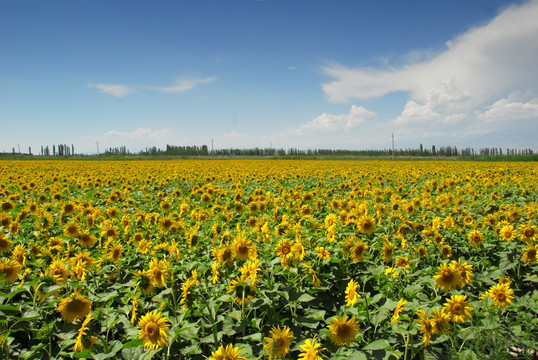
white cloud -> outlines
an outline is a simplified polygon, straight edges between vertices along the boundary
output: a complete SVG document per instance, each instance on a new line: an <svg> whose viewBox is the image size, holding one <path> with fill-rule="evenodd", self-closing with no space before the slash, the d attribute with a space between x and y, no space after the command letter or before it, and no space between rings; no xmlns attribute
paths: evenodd
<svg viewBox="0 0 538 360"><path fill-rule="evenodd" d="M166 93L184 92L192 89L196 86L200 84L204 84L209 83L215 80L213 77L202 79L179 79L176 84L176 85L168 87L152 87L152 89Z"/></svg>
<svg viewBox="0 0 538 360"><path fill-rule="evenodd" d="M508 128L517 129L516 120L521 133L528 133L538 120L538 99L517 100L511 95L524 91L536 96L538 92L538 40L538 0L532 0L519 6L508 7L488 23L470 30L447 43L444 51L435 55L425 51L422 57L419 52L410 52L408 63L395 68L373 69L354 69L341 66L326 67L325 72L334 80L321 85L330 103L346 102L356 98L361 99L381 97L396 90L410 93L410 98L394 122L396 128L415 126L411 133L418 138L430 134L471 134L479 132L483 134L498 132Z"/></svg>
<svg viewBox="0 0 538 360"><path fill-rule="evenodd" d="M324 113L311 121L308 122L295 129L291 129L289 132L299 135L314 132L328 132L347 131L365 122L368 118L376 116L376 113L368 110L361 106L352 105L349 113L336 115Z"/></svg>
<svg viewBox="0 0 538 360"><path fill-rule="evenodd" d="M504 98L497 101L490 106L488 110L478 115L478 118L488 122L499 121L522 120L536 118L538 118L538 98L535 98L527 102L519 102L510 100L510 98Z"/></svg>
<svg viewBox="0 0 538 360"><path fill-rule="evenodd" d="M149 128L138 128L130 132L113 130L109 131L104 134L104 139L115 139L138 140L165 140L171 138L171 132L167 129L157 130L153 130Z"/></svg>
<svg viewBox="0 0 538 360"><path fill-rule="evenodd" d="M99 89L101 93L102 92L113 96L119 97L123 97L123 96L128 94L134 92L134 89L129 86L125 85L115 84L94 84L90 83L87 87L95 88Z"/></svg>

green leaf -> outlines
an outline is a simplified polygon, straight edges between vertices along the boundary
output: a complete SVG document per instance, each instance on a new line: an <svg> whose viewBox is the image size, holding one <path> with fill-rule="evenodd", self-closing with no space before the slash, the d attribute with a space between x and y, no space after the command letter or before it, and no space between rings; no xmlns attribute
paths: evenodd
<svg viewBox="0 0 538 360"><path fill-rule="evenodd" d="M122 349L126 349L136 347L142 345L144 341L144 339L134 339L136 340L132 340L126 343L122 346Z"/></svg>
<svg viewBox="0 0 538 360"><path fill-rule="evenodd" d="M362 349L367 350L388 350L392 349L392 347L387 339L378 339L369 344Z"/></svg>

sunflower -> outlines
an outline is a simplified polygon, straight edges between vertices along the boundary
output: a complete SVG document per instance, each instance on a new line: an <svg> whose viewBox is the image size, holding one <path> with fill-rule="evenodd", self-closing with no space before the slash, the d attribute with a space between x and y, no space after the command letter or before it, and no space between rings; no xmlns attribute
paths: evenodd
<svg viewBox="0 0 538 360"><path fill-rule="evenodd" d="M376 223L375 219L371 216L367 215L364 215L358 219L357 222L358 228L361 233L366 234L370 234L374 231L376 227Z"/></svg>
<svg viewBox="0 0 538 360"><path fill-rule="evenodd" d="M394 255L394 250L395 248L393 244L387 239L385 239L384 242L382 252L383 256L383 260L386 264L387 263L391 262Z"/></svg>
<svg viewBox="0 0 538 360"><path fill-rule="evenodd" d="M76 209L76 205L70 202L67 202L62 205L61 213L64 215L71 215L75 213Z"/></svg>
<svg viewBox="0 0 538 360"><path fill-rule="evenodd" d="M364 243L363 240L357 240L359 241L355 241L350 249L350 255L353 260L354 264L358 262L363 261L365 252L367 251L369 247L368 244Z"/></svg>
<svg viewBox="0 0 538 360"><path fill-rule="evenodd" d="M441 253L444 258L450 258L452 255L452 249L450 245L444 245L441 250Z"/></svg>
<svg viewBox="0 0 538 360"><path fill-rule="evenodd" d="M256 247L252 244L251 240L247 238L245 234L242 231L237 237L232 245L236 256L238 259L244 261L248 259L255 259L257 256Z"/></svg>
<svg viewBox="0 0 538 360"><path fill-rule="evenodd" d="M357 301L360 296L357 292L357 290L358 284L352 279L351 279L348 284L345 291L346 297L346 306L353 306Z"/></svg>
<svg viewBox="0 0 538 360"><path fill-rule="evenodd" d="M516 236L516 232L513 225L505 225L500 229L499 234L500 236L503 241L507 241L509 242L515 240Z"/></svg>
<svg viewBox="0 0 538 360"><path fill-rule="evenodd" d="M462 287L469 284L473 276L472 265L471 265L467 263L466 262L462 263L461 258L457 260L459 261L452 261L452 263L456 269L460 272L461 278L461 280L460 287Z"/></svg>
<svg viewBox="0 0 538 360"><path fill-rule="evenodd" d="M322 260L329 260L330 258L330 252L328 251L323 247L317 247L316 246L315 251L317 254L319 259Z"/></svg>
<svg viewBox="0 0 538 360"><path fill-rule="evenodd" d="M399 268L401 268L405 270L409 270L410 266L410 262L408 257L406 256L400 256L396 259L395 264L395 266Z"/></svg>
<svg viewBox="0 0 538 360"><path fill-rule="evenodd" d="M20 270L20 265L17 261L10 259L4 259L0 260L0 275L4 276L0 276L0 280L4 280L5 282L9 284L16 280L18 278Z"/></svg>
<svg viewBox="0 0 538 360"><path fill-rule="evenodd" d="M80 228L78 224L76 222L72 221L65 226L64 230L64 234L69 237L76 237L78 236L80 232Z"/></svg>
<svg viewBox="0 0 538 360"><path fill-rule="evenodd" d="M12 202L8 200L5 200L1 203L0 208L3 212L7 212L13 209L14 207L13 203Z"/></svg>
<svg viewBox="0 0 538 360"><path fill-rule="evenodd" d="M538 259L536 255L537 255L537 249L535 245L533 243L531 246L530 244L527 248L523 249L524 251L523 256L523 260L525 263L529 263L536 262Z"/></svg>
<svg viewBox="0 0 538 360"><path fill-rule="evenodd" d="M484 234L478 230L475 229L470 232L467 237L469 242L472 246L477 246L481 245L485 238Z"/></svg>
<svg viewBox="0 0 538 360"><path fill-rule="evenodd" d="M3 232L0 232L0 253L2 252L6 252L10 250L12 243L12 241L6 236L5 236Z"/></svg>
<svg viewBox="0 0 538 360"><path fill-rule="evenodd" d="M102 228L101 232L101 236L105 238L106 239L115 239L119 236L119 232L117 226L113 225L109 221L105 221L101 226Z"/></svg>
<svg viewBox="0 0 538 360"><path fill-rule="evenodd" d="M80 232L78 236L78 240L82 247L87 248L91 246L95 243L96 239L95 237L87 232Z"/></svg>
<svg viewBox="0 0 538 360"><path fill-rule="evenodd" d="M169 321L160 311L153 311L142 316L137 325L140 330L139 339L144 339L144 347L155 350L166 345L169 334L166 332L170 325Z"/></svg>
<svg viewBox="0 0 538 360"><path fill-rule="evenodd" d="M118 243L114 243L109 250L108 255L108 257L114 261L114 262L118 262L121 259L123 247L122 245Z"/></svg>
<svg viewBox="0 0 538 360"><path fill-rule="evenodd" d="M73 350L73 351L78 353L82 351L91 349L92 346L98 342L97 336L91 336L88 334L89 330L89 323L93 318L91 311L86 317L82 324L80 329L79 329L75 344Z"/></svg>
<svg viewBox="0 0 538 360"><path fill-rule="evenodd" d="M149 269L149 274L152 284L157 287L160 288L164 287L165 283L170 277L170 267L169 263L165 260L161 260L153 257L149 265L150 271Z"/></svg>
<svg viewBox="0 0 538 360"><path fill-rule="evenodd" d="M238 348L234 347L232 344L228 344L225 348L222 344L217 351L213 352L212 351L212 356L208 359L211 360L248 360L245 358L240 356L241 352L242 351Z"/></svg>
<svg viewBox="0 0 538 360"><path fill-rule="evenodd" d="M514 293L513 289L511 289L509 284L505 283L502 283L491 287L487 294L492 298L494 306L504 308L508 305L512 303L514 299Z"/></svg>
<svg viewBox="0 0 538 360"><path fill-rule="evenodd" d="M158 227L160 232L165 233L169 232L171 228L174 224L174 222L171 216L164 216L159 219L159 222Z"/></svg>
<svg viewBox="0 0 538 360"><path fill-rule="evenodd" d="M286 326L281 329L279 325L278 327L273 327L270 333L271 337L265 337L265 343L263 347L265 354L269 356L269 360L280 359L285 356L288 352L291 345L291 341L295 339L294 335L290 328Z"/></svg>
<svg viewBox="0 0 538 360"><path fill-rule="evenodd" d="M57 259L52 262L48 269L48 274L52 276L56 284L61 285L66 283L67 282L68 274L67 266L64 260L62 259Z"/></svg>
<svg viewBox="0 0 538 360"><path fill-rule="evenodd" d="M442 310L443 309L434 308L433 313L430 318L432 326L432 334L442 334L449 335L451 328L450 324L451 316Z"/></svg>
<svg viewBox="0 0 538 360"><path fill-rule="evenodd" d="M334 344L338 346L342 346L344 345L349 346L352 341L354 341L355 337L359 330L359 326L355 319L355 316L354 316L348 320L346 314L342 317L336 316L331 320L331 324L327 325L330 332L329 337Z"/></svg>
<svg viewBox="0 0 538 360"><path fill-rule="evenodd" d="M246 305L254 297L253 295L256 290L255 287L248 284L246 279L242 277L238 277L237 279L231 281L231 283L228 287L226 292L234 294L234 300L239 306Z"/></svg>
<svg viewBox="0 0 538 360"><path fill-rule="evenodd" d="M421 309L416 312L416 315L420 318L415 320L416 322L420 324L419 331L423 336L422 341L425 347L428 347L430 343L431 338L433 331L433 326L432 322L428 317L425 311Z"/></svg>
<svg viewBox="0 0 538 360"><path fill-rule="evenodd" d="M393 324L397 323L400 316L402 312L405 308L406 303L407 305L407 300L406 300L403 298L401 298L398 302L393 314L391 321L391 324Z"/></svg>
<svg viewBox="0 0 538 360"><path fill-rule="evenodd" d="M60 303L56 309L56 311L60 313L63 320L70 323L78 319L82 319L91 311L92 301L87 299L82 295L80 295L75 292L72 297L64 298L61 299Z"/></svg>
<svg viewBox="0 0 538 360"><path fill-rule="evenodd" d="M521 224L520 227L519 235L522 240L531 243L537 239L538 237L538 233L537 226L533 225L529 222L528 224Z"/></svg>
<svg viewBox="0 0 538 360"><path fill-rule="evenodd" d="M306 338L304 345L299 345L302 351L299 355L298 359L303 360L323 360L323 358L319 355L321 351L326 350L325 348L321 348L321 344L317 341L317 336L313 336L315 337L311 340Z"/></svg>
<svg viewBox="0 0 538 360"><path fill-rule="evenodd" d="M450 291L455 289L461 285L462 281L461 274L459 270L455 267L453 263L449 265L448 263L443 263L438 267L438 271L436 275L434 275L435 283L436 287L442 287L446 291Z"/></svg>
<svg viewBox="0 0 538 360"><path fill-rule="evenodd" d="M448 314L453 322L459 323L463 323L466 319L471 317L471 311L474 309L468 300L466 295L454 295L444 304L443 311Z"/></svg>
<svg viewBox="0 0 538 360"><path fill-rule="evenodd" d="M278 256L283 259L289 259L293 256L292 249L293 244L287 239L282 239L277 246L277 256Z"/></svg>

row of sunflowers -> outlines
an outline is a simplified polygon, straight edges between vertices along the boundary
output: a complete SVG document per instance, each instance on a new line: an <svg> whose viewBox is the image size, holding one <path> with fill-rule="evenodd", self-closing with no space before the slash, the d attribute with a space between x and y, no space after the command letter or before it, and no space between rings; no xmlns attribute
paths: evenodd
<svg viewBox="0 0 538 360"><path fill-rule="evenodd" d="M353 359L532 358L538 345L538 264L536 248L538 212L537 167L531 163L499 163L443 161L227 160L189 160L153 161L0 161L0 359L90 358L169 359Z"/></svg>

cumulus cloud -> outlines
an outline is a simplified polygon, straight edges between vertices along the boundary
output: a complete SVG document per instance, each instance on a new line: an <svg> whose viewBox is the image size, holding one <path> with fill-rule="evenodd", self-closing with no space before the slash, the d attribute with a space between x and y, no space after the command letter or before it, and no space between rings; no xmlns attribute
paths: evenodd
<svg viewBox="0 0 538 360"><path fill-rule="evenodd" d="M365 122L368 118L376 116L376 113L368 110L361 106L352 105L349 113L336 115L324 113L312 120L295 129L289 131L298 135L315 132L330 132L347 131Z"/></svg>
<svg viewBox="0 0 538 360"><path fill-rule="evenodd" d="M123 97L123 96L128 94L134 92L134 89L131 87L126 85L116 84L94 84L90 83L87 87L96 88L100 90L98 91L114 96L119 97Z"/></svg>
<svg viewBox="0 0 538 360"><path fill-rule="evenodd" d="M532 0L521 5L508 7L488 23L470 30L454 39L447 42L445 50L435 55L428 54L422 57L414 53L405 64L394 68L350 68L338 65L326 67L323 71L334 80L321 85L329 102L338 103L352 100L381 97L391 92L402 91L409 93L410 98L394 122L401 126L417 125L442 126L458 123L463 127L473 122L498 122L503 119L516 121L521 119L538 118L536 100L518 101L508 98L511 93L519 91L529 91L533 94L538 94L538 73L536 66L538 59L538 0Z"/></svg>
<svg viewBox="0 0 538 360"><path fill-rule="evenodd" d="M166 93L184 92L192 89L196 86L200 84L206 84L211 82L215 80L212 76L208 78L200 79L179 79L176 84L176 85L168 87L152 87L152 89Z"/></svg>

